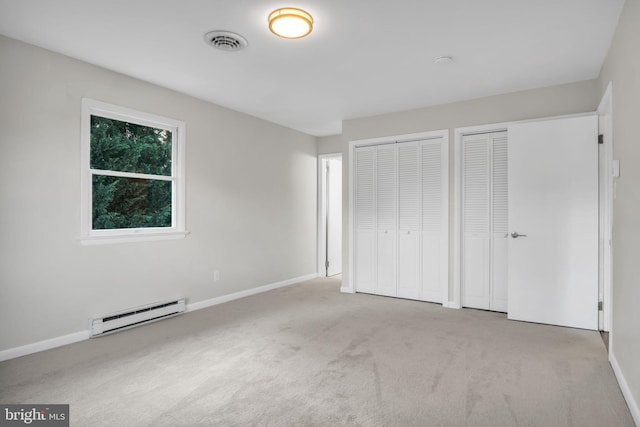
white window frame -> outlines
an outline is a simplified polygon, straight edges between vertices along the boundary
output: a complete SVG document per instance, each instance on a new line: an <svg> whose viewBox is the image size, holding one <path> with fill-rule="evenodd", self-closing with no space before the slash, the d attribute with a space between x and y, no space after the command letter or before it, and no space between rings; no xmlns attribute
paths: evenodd
<svg viewBox="0 0 640 427"><path fill-rule="evenodd" d="M82 98L81 135L81 243L85 245L178 239L184 238L188 234L185 227L185 158L186 124L181 121L135 110L86 98ZM136 173L111 171L106 175L129 178L147 178L164 180L172 182L172 227L166 227L95 230L92 227L92 177L94 173L90 166L90 141L91 119L93 115L166 130L172 131L172 167L171 176L161 177ZM104 171L99 174L104 175Z"/></svg>

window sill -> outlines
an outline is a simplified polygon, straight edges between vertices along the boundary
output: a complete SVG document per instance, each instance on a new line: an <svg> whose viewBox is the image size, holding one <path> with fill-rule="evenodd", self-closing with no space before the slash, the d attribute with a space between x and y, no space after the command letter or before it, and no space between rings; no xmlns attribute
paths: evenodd
<svg viewBox="0 0 640 427"><path fill-rule="evenodd" d="M183 239L191 232L185 231L179 232L173 231L175 232L139 234L137 233L123 235L97 236L85 236L80 238L80 242L83 246L94 245L113 244L137 242L144 242L166 240L174 240Z"/></svg>

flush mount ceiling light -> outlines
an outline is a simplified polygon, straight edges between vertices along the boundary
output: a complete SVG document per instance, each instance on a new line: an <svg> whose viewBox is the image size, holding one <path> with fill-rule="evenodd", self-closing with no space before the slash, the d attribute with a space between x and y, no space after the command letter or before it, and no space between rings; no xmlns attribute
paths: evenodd
<svg viewBox="0 0 640 427"><path fill-rule="evenodd" d="M283 38L296 39L307 36L313 30L313 18L309 13L303 10L295 8L281 8L272 12L268 17L269 27L270 31L276 35Z"/></svg>

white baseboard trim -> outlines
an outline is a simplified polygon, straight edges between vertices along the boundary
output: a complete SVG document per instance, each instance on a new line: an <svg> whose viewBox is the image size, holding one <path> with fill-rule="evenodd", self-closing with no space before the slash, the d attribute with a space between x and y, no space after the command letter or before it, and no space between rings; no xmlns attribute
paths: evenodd
<svg viewBox="0 0 640 427"><path fill-rule="evenodd" d="M210 299L193 303L187 304L187 312L193 311L209 307L231 301L279 288L288 286L309 280L314 279L318 277L318 272L270 284L265 285L250 289Z"/></svg>
<svg viewBox="0 0 640 427"><path fill-rule="evenodd" d="M0 351L0 362L70 344L90 339L90 331L86 330L22 346ZM197 310L252 295L310 280L318 277L318 273L313 273L308 275L302 276L287 280L270 284L247 290L211 299L190 304L187 305L187 312Z"/></svg>
<svg viewBox="0 0 640 427"><path fill-rule="evenodd" d="M22 346L0 351L0 362L38 352L66 345L89 339L90 334L88 330L86 330L38 342Z"/></svg>
<svg viewBox="0 0 640 427"><path fill-rule="evenodd" d="M340 292L343 293L349 293L354 294L356 293L354 288L350 286L344 286L340 288Z"/></svg>
<svg viewBox="0 0 640 427"><path fill-rule="evenodd" d="M609 357L610 362L622 392L630 411L636 425L640 427L640 408L632 393L626 380L621 370L613 351L611 351Z"/></svg>

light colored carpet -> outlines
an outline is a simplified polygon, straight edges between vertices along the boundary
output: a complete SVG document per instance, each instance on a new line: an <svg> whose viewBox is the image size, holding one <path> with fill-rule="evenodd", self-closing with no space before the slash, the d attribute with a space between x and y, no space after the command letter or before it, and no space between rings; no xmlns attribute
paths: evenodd
<svg viewBox="0 0 640 427"><path fill-rule="evenodd" d="M70 403L71 426L384 426L634 426L610 366L603 343L597 332L508 321L503 314L471 310L444 309L440 305L358 294L340 294L338 279L318 279L180 316L120 333L0 363L0 403Z"/></svg>

